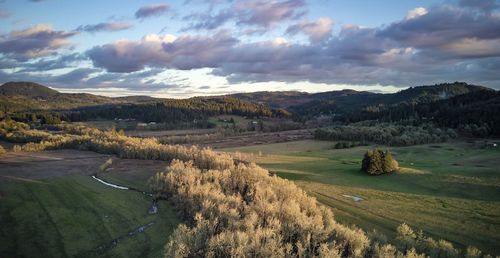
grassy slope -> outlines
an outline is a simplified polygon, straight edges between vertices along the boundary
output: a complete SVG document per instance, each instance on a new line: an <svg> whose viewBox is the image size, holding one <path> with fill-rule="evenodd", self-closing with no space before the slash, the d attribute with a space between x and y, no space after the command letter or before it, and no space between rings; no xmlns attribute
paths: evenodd
<svg viewBox="0 0 500 258"><path fill-rule="evenodd" d="M480 149L470 144L461 142L394 148L390 148L403 168L403 173L375 177L366 175L359 171L361 157L368 147L361 147L339 150L332 149L333 142L306 141L253 146L227 150L255 153L262 152L262 156L254 155L255 162L275 172L280 176L295 181L320 201L333 208L339 221L358 225L368 231L375 229L393 237L397 225L403 221L433 236L448 239L460 245L474 245L494 254L500 254L500 170L500 149ZM360 202L354 202L341 194L357 195L365 199Z"/></svg>
<svg viewBox="0 0 500 258"><path fill-rule="evenodd" d="M162 251L169 235L179 222L168 203L160 202L160 213L156 215L148 215L147 210L151 203L150 199L136 192L113 189L101 184L87 176L72 176L59 179L29 182L6 182L0 183L0 222L2 226L0 230L0 257L76 257L109 256L128 257L158 257ZM142 233L131 237L127 236L128 232L152 221L156 223ZM115 247L99 251L98 246L110 246L112 240L124 236Z"/></svg>

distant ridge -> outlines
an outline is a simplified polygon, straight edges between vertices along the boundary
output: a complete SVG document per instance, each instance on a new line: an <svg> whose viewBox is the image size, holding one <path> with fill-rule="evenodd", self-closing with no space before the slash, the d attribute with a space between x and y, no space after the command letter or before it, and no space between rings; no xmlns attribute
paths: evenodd
<svg viewBox="0 0 500 258"><path fill-rule="evenodd" d="M5 96L22 96L34 98L46 98L54 96L60 93L59 92L50 88L36 83L30 82L8 82L0 86L0 95Z"/></svg>
<svg viewBox="0 0 500 258"><path fill-rule="evenodd" d="M274 108L281 108L299 114L308 114L312 115L343 112L350 110L365 108L369 106L388 105L394 105L400 103L428 103L450 98L456 96L476 92L496 92L495 90L481 86L472 85L464 82L454 82L423 86L411 87L398 92L385 94L347 89L336 91L313 93L294 91L269 91L231 94L222 96L202 97L208 99L226 97L232 97L246 102L250 102ZM32 82L8 82L0 86L0 102L7 110L10 105L26 108L48 109L53 108L57 109L74 108L88 106L132 103L130 104L150 103L168 101L167 99L146 96L108 97L84 93L62 93L48 87Z"/></svg>
<svg viewBox="0 0 500 258"><path fill-rule="evenodd" d="M395 104L401 102L413 102L418 103L435 101L473 92L482 91L488 91L495 92L495 90L486 87L473 85L462 82L454 82L452 83L446 83L424 86L411 87L395 93L390 93L384 94L365 91L359 91L348 89L341 90L315 93L311 93L294 91L281 91L271 92L265 91L261 92L243 93L231 94L231 96L252 102L268 105L275 108L290 108L299 109L303 105L311 106L315 102L334 102L338 105L347 105L362 106L374 104Z"/></svg>

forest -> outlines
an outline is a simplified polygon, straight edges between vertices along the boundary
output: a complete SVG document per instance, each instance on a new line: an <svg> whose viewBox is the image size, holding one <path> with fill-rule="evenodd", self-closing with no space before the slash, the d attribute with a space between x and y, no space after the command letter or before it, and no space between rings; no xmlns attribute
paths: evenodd
<svg viewBox="0 0 500 258"><path fill-rule="evenodd" d="M348 125L342 125L325 128L315 129L314 137L319 140L342 141L352 141L364 143L373 143L391 146L407 146L423 144L444 142L457 137L457 133L452 129L440 128L430 123L422 124L417 126L411 125L392 123L355 123Z"/></svg>

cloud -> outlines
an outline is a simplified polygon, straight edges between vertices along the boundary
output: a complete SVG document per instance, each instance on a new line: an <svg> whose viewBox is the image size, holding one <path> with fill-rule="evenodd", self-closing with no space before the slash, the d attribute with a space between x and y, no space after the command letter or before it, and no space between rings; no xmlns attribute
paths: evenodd
<svg viewBox="0 0 500 258"><path fill-rule="evenodd" d="M427 9L422 7L418 7L409 11L406 17L407 20L413 19L426 14L428 13Z"/></svg>
<svg viewBox="0 0 500 258"><path fill-rule="evenodd" d="M51 26L46 24L39 24L32 27L18 31L12 31L8 34L0 36L0 52L17 59L23 59L41 57L55 54L59 49L71 47L71 45L67 40L68 38L78 33L72 32L57 31L53 30Z"/></svg>
<svg viewBox="0 0 500 258"><path fill-rule="evenodd" d="M458 2L460 6L465 7L476 8L486 12L489 12L496 9L500 8L500 3L496 0L459 0L459 2Z"/></svg>
<svg viewBox="0 0 500 258"><path fill-rule="evenodd" d="M30 61L28 62L16 62L15 67L20 68L19 72L33 72L48 71L58 69L68 68L77 66L88 58L79 53L73 53L71 54L58 56L55 58L45 58L39 59L35 62Z"/></svg>
<svg viewBox="0 0 500 258"><path fill-rule="evenodd" d="M241 0L236 2L233 8L237 13L238 17L237 24L243 24L256 25L265 27L269 27L284 20L301 18L305 14L304 11L300 11L298 10L306 5L304 0L271 1L261 0Z"/></svg>
<svg viewBox="0 0 500 258"><path fill-rule="evenodd" d="M236 0L231 2L229 7L220 9L216 14L212 14L211 10L204 12L193 13L184 17L184 21L192 21L184 30L191 30L189 29L200 30L202 29L211 30L217 29L221 26L230 21L232 21L238 25L255 26L265 28L269 28L287 20L295 20L301 18L305 13L305 0L275 0L271 1L263 0Z"/></svg>
<svg viewBox="0 0 500 258"><path fill-rule="evenodd" d="M84 31L92 33L96 32L105 31L110 32L117 31L126 30L132 27L132 25L126 22L104 22L102 23L95 24L89 25L82 25L80 26L75 30L80 31Z"/></svg>
<svg viewBox="0 0 500 258"><path fill-rule="evenodd" d="M162 15L169 10L170 10L170 6L166 4L155 4L157 5L152 5L144 6L138 9L135 13L135 17L139 19L142 19Z"/></svg>
<svg viewBox="0 0 500 258"><path fill-rule="evenodd" d="M231 19L232 19L234 14L228 10L221 10L218 14L214 15L207 13L193 13L182 18L185 21L193 21L187 27L183 28L183 31L192 30L202 30L200 29L212 30L218 28Z"/></svg>
<svg viewBox="0 0 500 258"><path fill-rule="evenodd" d="M178 37L171 35L160 36L162 35L151 34L144 37L139 41L135 41L123 40L101 46L97 46L87 51L87 55L93 62L95 67L100 67L112 72L130 72L142 70L145 66L171 68L186 70L207 67L215 67L237 41L236 39L223 32L219 32L212 37L192 36L186 35Z"/></svg>
<svg viewBox="0 0 500 258"><path fill-rule="evenodd" d="M480 12L466 8L460 8L456 6L444 5L428 9L425 15L419 15L393 23L386 28L380 30L378 35L383 38L389 38L402 44L409 47L414 47L425 51L442 52L449 54L450 57L477 57L478 51L473 48L479 48L481 55L491 55L495 56L499 54L498 49L490 45L500 38L500 16L485 12Z"/></svg>
<svg viewBox="0 0 500 258"><path fill-rule="evenodd" d="M318 42L323 40L331 36L332 32L333 22L330 18L324 17L317 20L318 21L312 22L302 21L296 24L292 25L287 28L286 33L293 35L301 32L309 36L310 40L313 42Z"/></svg>

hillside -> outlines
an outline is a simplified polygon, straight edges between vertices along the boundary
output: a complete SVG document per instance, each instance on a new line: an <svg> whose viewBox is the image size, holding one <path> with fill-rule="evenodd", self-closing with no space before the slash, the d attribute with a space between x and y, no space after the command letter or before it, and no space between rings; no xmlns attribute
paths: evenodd
<svg viewBox="0 0 500 258"><path fill-rule="evenodd" d="M36 83L30 82L8 82L0 86L0 96L5 96L9 97L18 96L23 96L33 98L46 98L57 95L59 92L42 85Z"/></svg>
<svg viewBox="0 0 500 258"><path fill-rule="evenodd" d="M461 82L446 83L429 86L425 86L411 87L396 93L384 94L379 94L367 92L347 91L347 94L341 94L338 91L312 94L312 101L303 104L290 107L289 109L300 115L306 115L309 117L325 114L334 114L339 115L347 113L365 111L373 112L393 106L413 104L433 103L437 101L449 99L456 96L479 92L484 92L487 94L495 93L495 91L486 87L471 85Z"/></svg>
<svg viewBox="0 0 500 258"><path fill-rule="evenodd" d="M3 93L0 97L0 116L8 116L17 120L27 122L36 120L57 122L62 120L67 121L83 121L101 119L111 120L120 119L131 119L146 122L152 122L168 124L167 128L176 128L180 126L192 126L204 128L211 126L208 122L208 117L226 114L253 117L286 117L290 114L283 110L272 109L267 106L228 96L208 97L195 97L187 99L176 99L156 98L147 96L107 97L83 93L61 93L39 84L22 82L11 82L0 86Z"/></svg>

